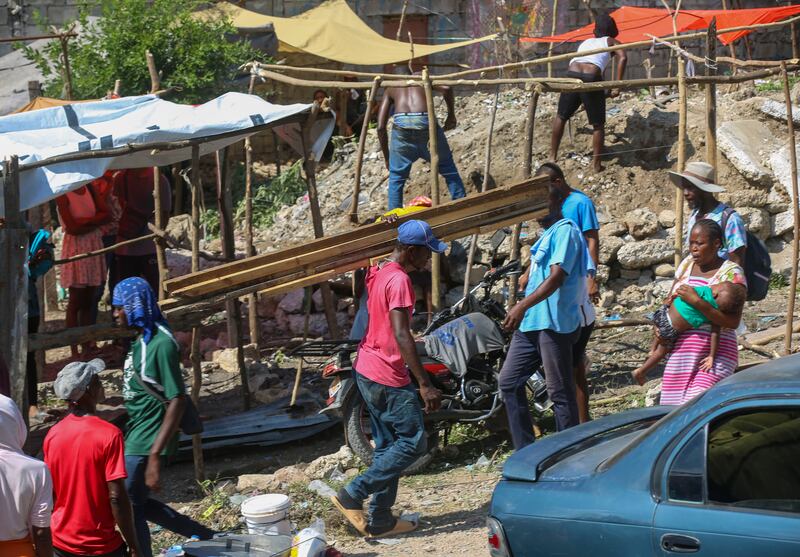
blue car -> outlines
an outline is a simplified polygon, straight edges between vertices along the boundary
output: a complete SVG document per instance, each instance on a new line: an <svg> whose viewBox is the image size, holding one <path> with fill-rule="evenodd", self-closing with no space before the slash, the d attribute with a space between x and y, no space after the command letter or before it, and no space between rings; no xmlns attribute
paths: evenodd
<svg viewBox="0 0 800 557"><path fill-rule="evenodd" d="M545 438L509 457L492 498L487 524L491 557L574 556L667 556L690 553L705 556L800 556L800 354L747 369L721 382L682 407L655 407L631 410L599 419Z"/></svg>

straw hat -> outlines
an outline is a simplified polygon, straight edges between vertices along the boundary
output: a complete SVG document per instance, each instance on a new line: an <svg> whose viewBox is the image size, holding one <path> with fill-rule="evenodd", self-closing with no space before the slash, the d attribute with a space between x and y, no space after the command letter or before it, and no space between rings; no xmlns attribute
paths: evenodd
<svg viewBox="0 0 800 557"><path fill-rule="evenodd" d="M682 187L685 181L701 190L711 193L717 193L726 191L725 188L713 182L714 168L709 164L705 162L691 162L686 165L684 172L678 172L670 171L669 174L670 181L678 187Z"/></svg>

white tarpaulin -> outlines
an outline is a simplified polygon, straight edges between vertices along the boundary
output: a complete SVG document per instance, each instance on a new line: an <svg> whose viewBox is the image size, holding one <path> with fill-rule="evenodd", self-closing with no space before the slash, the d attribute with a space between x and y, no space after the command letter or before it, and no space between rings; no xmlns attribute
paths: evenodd
<svg viewBox="0 0 800 557"><path fill-rule="evenodd" d="M238 93L228 93L201 105L195 106L175 104L151 95L69 105L0 117L0 154L4 157L18 154L20 167L20 204L23 211L77 188L103 175L106 170L168 165L191 158L191 147L161 151L147 149L100 158L92 158L51 164L33 169L27 167L55 156L102 149L148 145L168 141L202 138L211 139L199 145L201 155L211 153L251 135L255 126L274 123L278 136L302 154L301 125L297 121L305 113L310 113L312 104L274 105L256 96ZM334 127L334 118L319 118L311 129L311 150L315 159L319 159ZM0 215L4 215L3 196L0 196ZM219 134L231 134L214 140Z"/></svg>

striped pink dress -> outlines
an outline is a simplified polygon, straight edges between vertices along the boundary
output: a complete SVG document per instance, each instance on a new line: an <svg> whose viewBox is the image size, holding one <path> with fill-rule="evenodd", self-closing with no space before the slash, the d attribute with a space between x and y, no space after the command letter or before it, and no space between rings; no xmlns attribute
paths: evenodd
<svg viewBox="0 0 800 557"><path fill-rule="evenodd" d="M733 373L738 365L738 348L735 330L721 329L719 345L713 367L708 373L699 369L700 362L709 355L711 342L711 332L709 324L697 329L691 329L681 334L674 344L664 369L660 404L665 405L681 405ZM683 283L692 286L703 286L725 282L745 284L744 271L736 264L726 260L714 276L709 278L690 275L693 262L691 257L687 257L678 267L673 290Z"/></svg>

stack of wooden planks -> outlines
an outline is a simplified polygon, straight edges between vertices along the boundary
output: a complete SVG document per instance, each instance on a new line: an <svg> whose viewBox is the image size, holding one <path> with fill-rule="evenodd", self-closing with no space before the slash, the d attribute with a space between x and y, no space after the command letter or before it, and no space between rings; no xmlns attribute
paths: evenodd
<svg viewBox="0 0 800 557"><path fill-rule="evenodd" d="M161 302L162 309L171 316L199 310L206 305L256 292L273 295L322 282L343 273L368 265L370 260L390 253L396 240L396 227L405 220L418 219L428 221L438 239L448 240L491 231L523 221L530 220L546 214L548 205L548 177L535 177L510 186L502 187L408 215L393 223L375 223L344 233L310 241L298 246L239 260L209 269L170 279L165 285L169 297Z"/></svg>

